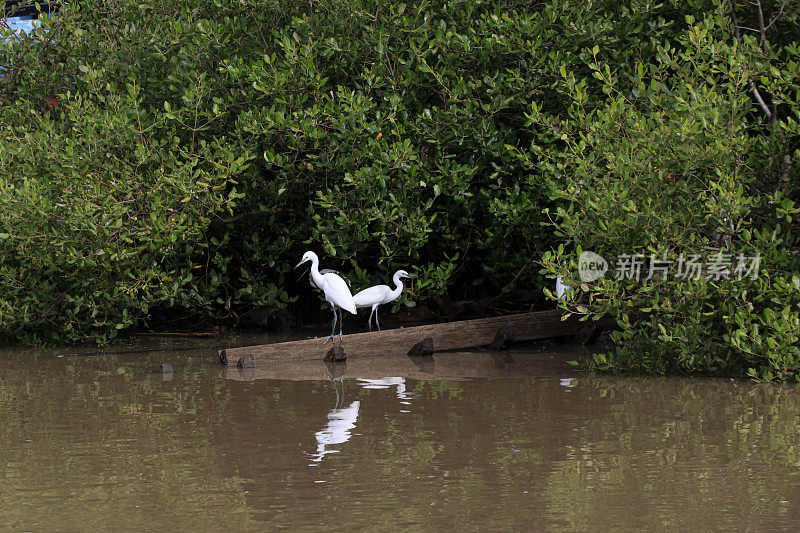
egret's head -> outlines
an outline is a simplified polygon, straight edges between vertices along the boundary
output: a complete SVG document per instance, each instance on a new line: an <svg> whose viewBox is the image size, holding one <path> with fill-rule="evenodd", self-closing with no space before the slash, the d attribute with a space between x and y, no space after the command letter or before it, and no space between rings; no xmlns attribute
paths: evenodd
<svg viewBox="0 0 800 533"><path fill-rule="evenodd" d="M396 272L396 276L401 279L418 279L417 277L412 275L408 273L404 270L400 270Z"/></svg>
<svg viewBox="0 0 800 533"><path fill-rule="evenodd" d="M317 255L312 251L308 251L303 254L301 261L294 267L297 268L301 265L307 262L312 261L318 260Z"/></svg>

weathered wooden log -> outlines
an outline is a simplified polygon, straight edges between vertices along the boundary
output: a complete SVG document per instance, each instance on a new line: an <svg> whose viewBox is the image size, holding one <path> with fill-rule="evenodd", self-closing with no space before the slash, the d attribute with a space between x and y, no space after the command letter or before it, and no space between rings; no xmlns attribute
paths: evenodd
<svg viewBox="0 0 800 533"><path fill-rule="evenodd" d="M576 319L562 320L561 311L553 310L438 324L346 335L342 339L341 343L349 358L385 355L406 355L413 346L427 338L432 338L436 351L444 351L490 345L497 332L506 327L513 328L515 341L534 340L568 335L578 330L581 323ZM246 347L224 349L219 352L220 361L224 364L234 364L244 355L253 355L257 368L263 363L270 364L281 361L295 361L322 360L329 347L324 345L320 337L303 340Z"/></svg>

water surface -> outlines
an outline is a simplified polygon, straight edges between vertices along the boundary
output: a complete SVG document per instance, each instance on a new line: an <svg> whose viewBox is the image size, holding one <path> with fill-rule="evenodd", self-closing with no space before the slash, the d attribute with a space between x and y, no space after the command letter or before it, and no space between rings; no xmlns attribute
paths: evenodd
<svg viewBox="0 0 800 533"><path fill-rule="evenodd" d="M18 530L60 529L231 530L366 528L381 530L459 528L466 530L528 529L569 530L797 530L800 525L800 400L797 387L718 379L588 376L564 364L577 356L576 348L545 345L508 354L438 355L430 362L399 360L345 368L316 365L267 374L220 371L212 346L149 344L144 352L85 357L12 350L0 354L0 528ZM162 361L172 361L176 374L163 377L158 371ZM384 370L406 375L381 375Z"/></svg>

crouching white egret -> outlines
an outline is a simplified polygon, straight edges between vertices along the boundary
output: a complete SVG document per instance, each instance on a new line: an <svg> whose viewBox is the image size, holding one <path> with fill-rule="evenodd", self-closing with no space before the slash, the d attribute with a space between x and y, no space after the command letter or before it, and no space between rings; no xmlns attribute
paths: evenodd
<svg viewBox="0 0 800 533"><path fill-rule="evenodd" d="M318 257L313 251L307 251L295 268L309 261L312 263L311 268L311 276L315 285L323 291L326 299L332 306L334 314L334 318L332 324L332 332L330 336L325 338L325 343L335 337L335 327L337 320L336 308L339 307L340 337L340 343L342 339L342 324L341 309L344 309L353 314L356 314L356 308L352 295L346 282L337 274L330 272L323 274L318 269L319 262Z"/></svg>
<svg viewBox="0 0 800 533"><path fill-rule="evenodd" d="M353 296L353 300L357 308L372 307L368 323L370 330L372 329L372 316L375 315L375 323L380 331L377 310L379 305L391 302L397 299L400 295L403 289L403 284L401 279L419 279L409 274L404 270L398 270L394 275L393 280L395 285L395 289L391 289L388 285L379 285L367 288L359 292Z"/></svg>

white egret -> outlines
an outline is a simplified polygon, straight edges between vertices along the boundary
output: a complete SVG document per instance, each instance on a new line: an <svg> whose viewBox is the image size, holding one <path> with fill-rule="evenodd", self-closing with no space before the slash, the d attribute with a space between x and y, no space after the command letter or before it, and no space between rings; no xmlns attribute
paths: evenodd
<svg viewBox="0 0 800 533"><path fill-rule="evenodd" d="M326 300L332 305L334 316L331 335L325 339L325 343L335 337L335 326L337 321L336 306L340 308L339 314L340 328L340 342L342 339L342 324L341 309L344 309L353 314L356 314L356 307L354 303L352 295L347 284L339 275L330 272L323 274L318 270L319 261L317 255L312 251L307 251L295 268L307 262L311 261L311 276L316 286L323 290Z"/></svg>
<svg viewBox="0 0 800 533"><path fill-rule="evenodd" d="M371 311L368 323L371 332L372 324L372 316L375 315L375 321L379 331L380 329L377 312L379 305L391 302L397 299L400 295L403 289L403 284L401 279L405 278L410 279L419 279L403 270L398 270L394 275L393 280L395 284L395 289L391 289L388 285L379 285L367 288L359 292L353 296L353 300L357 308L371 307Z"/></svg>
<svg viewBox="0 0 800 533"><path fill-rule="evenodd" d="M557 298L564 301L566 293L570 291L571 287L563 283L562 278L559 274L556 279L556 283L555 285Z"/></svg>

